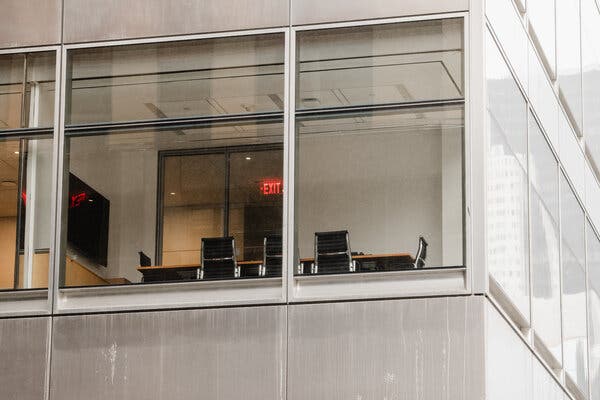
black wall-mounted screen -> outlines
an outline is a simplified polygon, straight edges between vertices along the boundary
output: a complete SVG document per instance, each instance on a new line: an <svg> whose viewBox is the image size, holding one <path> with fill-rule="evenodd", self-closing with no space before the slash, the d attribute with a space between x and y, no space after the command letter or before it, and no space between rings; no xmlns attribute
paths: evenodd
<svg viewBox="0 0 600 400"><path fill-rule="evenodd" d="M110 201L70 172L69 177L68 220L68 232L67 239L70 246L87 258L95 263L107 267L107 261L108 241L109 223Z"/></svg>

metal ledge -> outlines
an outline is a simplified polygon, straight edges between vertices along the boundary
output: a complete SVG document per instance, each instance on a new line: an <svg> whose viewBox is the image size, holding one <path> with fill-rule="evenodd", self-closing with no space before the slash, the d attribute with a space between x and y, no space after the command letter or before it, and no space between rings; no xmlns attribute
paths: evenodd
<svg viewBox="0 0 600 400"><path fill-rule="evenodd" d="M372 273L358 273L335 275L317 275L295 276L293 283L293 294L290 301L323 301L374 298L391 298L440 295L457 295L469 293L466 278L466 267L448 267L446 268L414 269L408 270Z"/></svg>
<svg viewBox="0 0 600 400"><path fill-rule="evenodd" d="M0 317L43 315L47 315L51 313L48 297L48 289L33 289L31 290L22 290L0 291Z"/></svg>
<svg viewBox="0 0 600 400"><path fill-rule="evenodd" d="M63 314L89 312L99 312L133 310L164 309L195 307L207 307L237 305L283 303L282 278L264 278L262 279L237 279L217 281L198 281L146 284L63 288L59 290L56 306L56 313Z"/></svg>

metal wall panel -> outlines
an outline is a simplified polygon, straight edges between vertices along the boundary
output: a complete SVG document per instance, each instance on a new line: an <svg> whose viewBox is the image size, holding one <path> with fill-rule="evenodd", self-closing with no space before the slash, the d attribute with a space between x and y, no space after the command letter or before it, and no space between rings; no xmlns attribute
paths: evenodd
<svg viewBox="0 0 600 400"><path fill-rule="evenodd" d="M61 15L62 0L4 0L0 2L0 48L21 47L43 45L59 44L61 40Z"/></svg>
<svg viewBox="0 0 600 400"><path fill-rule="evenodd" d="M292 16L292 24L297 25L317 23L359 20L429 14L460 11L465 11L469 9L469 0L404 0L400 1L394 0L372 0L368 1L360 0L291 0Z"/></svg>
<svg viewBox="0 0 600 400"><path fill-rule="evenodd" d="M127 0L64 0L64 43L96 41L198 33L221 31L277 27L289 25L289 0Z"/></svg>
<svg viewBox="0 0 600 400"><path fill-rule="evenodd" d="M264 307L89 315L55 317L54 325L51 386L51 398L63 400L76 399L97 400L174 399L180 400L191 399L236 399L255 400L282 399L285 389L286 307Z"/></svg>
<svg viewBox="0 0 600 400"><path fill-rule="evenodd" d="M0 319L0 397L4 400L40 400L45 398L48 340L48 334L50 322L50 317L40 317L38 318L4 319Z"/></svg>
<svg viewBox="0 0 600 400"><path fill-rule="evenodd" d="M484 389L483 296L428 298L401 300L300 305L290 306L289 314L288 400L319 399L432 399L482 399Z"/></svg>

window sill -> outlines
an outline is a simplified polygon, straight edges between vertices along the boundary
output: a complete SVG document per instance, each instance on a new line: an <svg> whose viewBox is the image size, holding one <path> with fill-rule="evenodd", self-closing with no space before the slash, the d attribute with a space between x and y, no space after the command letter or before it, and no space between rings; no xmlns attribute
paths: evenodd
<svg viewBox="0 0 600 400"><path fill-rule="evenodd" d="M392 298L439 295L466 294L469 289L466 276L467 268L462 267L455 267L414 269L385 272L355 273L332 275L304 275L294 276L293 285L293 295L291 301L320 301L374 298Z"/></svg>

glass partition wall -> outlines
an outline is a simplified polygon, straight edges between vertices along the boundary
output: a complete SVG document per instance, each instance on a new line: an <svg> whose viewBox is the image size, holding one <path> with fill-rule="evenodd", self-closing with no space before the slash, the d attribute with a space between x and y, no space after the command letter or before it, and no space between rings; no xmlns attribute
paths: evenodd
<svg viewBox="0 0 600 400"><path fill-rule="evenodd" d="M65 153L63 211L67 228L63 240L66 250L60 285L65 287L201 280L281 277L281 243L283 194L284 34L262 35L70 50L68 54L68 86L66 104ZM264 261L267 239L279 241L279 265Z"/></svg>
<svg viewBox="0 0 600 400"><path fill-rule="evenodd" d="M461 18L402 23L304 31L297 32L295 120L296 129L295 218L296 275L344 274L392 271L420 268L464 266L464 141L463 22Z"/></svg>
<svg viewBox="0 0 600 400"><path fill-rule="evenodd" d="M55 75L56 51L38 52L0 55L0 291L10 290L47 288L52 244L53 142L55 98Z"/></svg>

